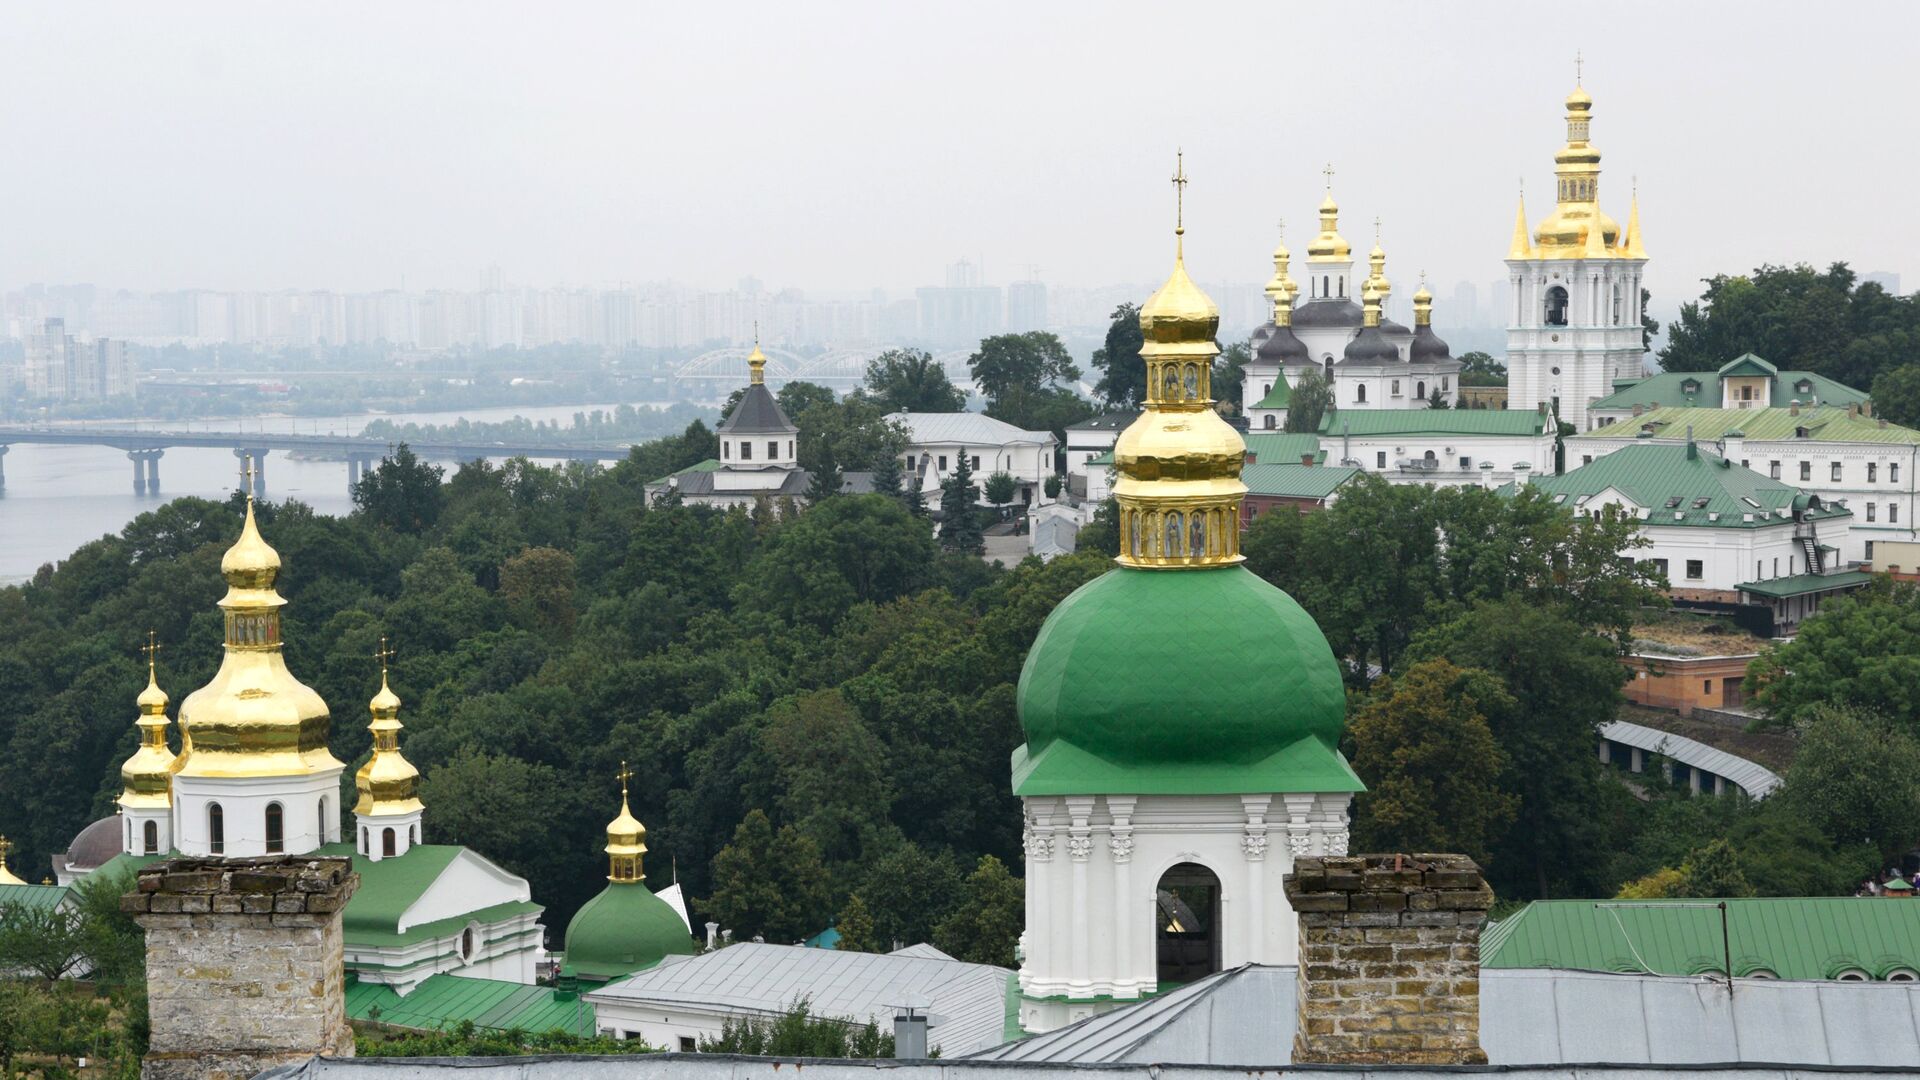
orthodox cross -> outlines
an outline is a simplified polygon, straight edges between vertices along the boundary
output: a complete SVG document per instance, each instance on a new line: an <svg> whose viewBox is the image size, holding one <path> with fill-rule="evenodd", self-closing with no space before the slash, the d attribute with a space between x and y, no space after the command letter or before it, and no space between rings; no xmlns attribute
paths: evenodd
<svg viewBox="0 0 1920 1080"><path fill-rule="evenodd" d="M1285 228L1285 223L1284 219L1280 219L1277 223L1280 241L1284 244Z"/></svg>
<svg viewBox="0 0 1920 1080"><path fill-rule="evenodd" d="M1583 57L1581 52L1577 49L1576 54L1576 86L1582 85L1583 71Z"/></svg>
<svg viewBox="0 0 1920 1080"><path fill-rule="evenodd" d="M626 799L628 794L628 782L633 775L627 763L623 758L617 777L620 781L623 799L623 804Z"/></svg>
<svg viewBox="0 0 1920 1080"><path fill-rule="evenodd" d="M1326 189L1330 194L1331 183L1331 179L1334 174L1334 168L1329 161L1322 171L1325 178Z"/></svg>
<svg viewBox="0 0 1920 1080"><path fill-rule="evenodd" d="M1373 223L1375 227L1376 248L1379 246L1381 234L1381 218L1376 216Z"/></svg>
<svg viewBox="0 0 1920 1080"><path fill-rule="evenodd" d="M255 487L255 478L256 474L253 456L250 452L244 455L244 465L243 474L245 481L245 495L250 506L252 504Z"/></svg>
<svg viewBox="0 0 1920 1080"><path fill-rule="evenodd" d="M14 845L3 836L0 836L0 870L4 870L7 859Z"/></svg>
<svg viewBox="0 0 1920 1080"><path fill-rule="evenodd" d="M388 647L388 638L383 634L380 639L380 645L372 657L381 665L381 671L384 681L388 672L388 662L396 653Z"/></svg>
<svg viewBox="0 0 1920 1080"><path fill-rule="evenodd" d="M1177 161L1176 172L1172 178L1172 182L1176 189L1176 235L1183 235L1184 231L1183 220L1183 203L1184 187L1189 182L1184 172L1183 157L1183 150L1177 150Z"/></svg>
<svg viewBox="0 0 1920 1080"><path fill-rule="evenodd" d="M147 645L139 647L139 651L144 652L149 664L150 676L154 673L155 663L154 657L157 652L165 647L157 642L155 630L149 629Z"/></svg>

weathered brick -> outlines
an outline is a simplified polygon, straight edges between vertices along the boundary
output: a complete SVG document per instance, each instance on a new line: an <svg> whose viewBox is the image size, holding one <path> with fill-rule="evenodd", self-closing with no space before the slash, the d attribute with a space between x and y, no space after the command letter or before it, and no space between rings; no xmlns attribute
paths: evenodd
<svg viewBox="0 0 1920 1080"><path fill-rule="evenodd" d="M1312 893L1290 894L1288 900L1296 912L1340 912L1349 910L1350 894L1345 892L1310 892Z"/></svg>
<svg viewBox="0 0 1920 1080"><path fill-rule="evenodd" d="M1351 895L1349 910L1356 912L1403 912L1407 906L1407 898L1405 894L1394 892L1363 892Z"/></svg>

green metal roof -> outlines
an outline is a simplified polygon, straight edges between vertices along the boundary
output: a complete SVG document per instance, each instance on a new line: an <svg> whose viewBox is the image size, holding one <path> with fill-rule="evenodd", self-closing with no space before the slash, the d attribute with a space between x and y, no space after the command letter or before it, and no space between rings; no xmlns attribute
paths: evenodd
<svg viewBox="0 0 1920 1080"><path fill-rule="evenodd" d="M463 849L452 845L414 845L403 855L375 861L359 854L351 844L335 843L318 848L318 855L351 858L352 869L361 876L360 885L350 900L344 916L344 926L350 935L358 931L398 934L401 917L439 877Z"/></svg>
<svg viewBox="0 0 1920 1080"><path fill-rule="evenodd" d="M1638 429L1652 424L1655 439L1683 439L1689 424L1697 441L1714 441L1736 431L1749 440L1782 441L1800 438L1799 431L1805 429L1805 440L1820 442L1853 442L1909 445L1920 444L1920 432L1889 423L1884 427L1873 417L1850 416L1844 406L1802 409L1797 417L1788 409L1745 410L1708 408L1664 408L1583 433L1583 437L1634 438Z"/></svg>
<svg viewBox="0 0 1920 1080"><path fill-rule="evenodd" d="M1321 437L1400 435L1500 435L1515 436L1538 435L1552 430L1550 416L1532 410L1466 409L1328 409L1318 429Z"/></svg>
<svg viewBox="0 0 1920 1080"><path fill-rule="evenodd" d="M674 477L684 476L689 474L710 472L718 470L722 463L717 459L706 459L702 461L684 468L666 476L657 478L649 483L662 483Z"/></svg>
<svg viewBox="0 0 1920 1080"><path fill-rule="evenodd" d="M596 1009L576 993L564 996L549 987L436 973L402 998L390 985L359 982L347 988L346 1003L348 1018L419 1030L444 1030L469 1020L478 1028L502 1031L519 1030L540 1035L557 1029L589 1037L596 1031Z"/></svg>
<svg viewBox="0 0 1920 1080"><path fill-rule="evenodd" d="M1577 512L1584 500L1614 489L1638 506L1649 509L1644 525L1753 529L1789 523L1792 517L1777 516L1774 511L1792 509L1796 499L1811 498L1796 488L1688 445L1646 442L1625 446L1561 476L1531 476L1529 483L1552 498L1555 503ZM1807 511L1815 521L1850 516L1843 507Z"/></svg>
<svg viewBox="0 0 1920 1080"><path fill-rule="evenodd" d="M1271 389L1254 407L1262 409L1287 409L1290 398L1290 389L1283 369L1276 373L1276 380Z"/></svg>
<svg viewBox="0 0 1920 1080"><path fill-rule="evenodd" d="M1254 431L1245 435L1244 440L1248 453L1253 455L1255 463L1272 464L1289 463L1298 464L1304 455L1313 455L1317 462L1325 460L1325 453L1318 435L1310 433L1299 433Z"/></svg>
<svg viewBox="0 0 1920 1080"><path fill-rule="evenodd" d="M1682 975L1722 972L1725 966L1720 912L1697 901L1634 901L1632 907L1602 908L1591 900L1536 901L1487 929L1481 942L1483 968L1552 968ZM1847 969L1858 969L1878 979L1897 967L1920 971L1920 902L1869 897L1865 898L1744 898L1728 900L1727 925L1735 976L1763 969L1789 980L1831 979Z"/></svg>
<svg viewBox="0 0 1920 1080"><path fill-rule="evenodd" d="M1826 574L1801 574L1741 584L1736 587L1739 591L1772 599L1776 599L1862 587L1874 580L1874 574L1864 571L1845 571Z"/></svg>
<svg viewBox="0 0 1920 1080"><path fill-rule="evenodd" d="M0 909L18 907L34 910L55 910L68 899L71 891L69 887L53 885L20 884L16 885L0 885Z"/></svg>
<svg viewBox="0 0 1920 1080"><path fill-rule="evenodd" d="M1793 399L1845 406L1868 400L1869 395L1821 375L1807 371L1780 371L1758 356L1747 354L1724 365L1718 372L1664 372L1637 381L1594 403L1590 410L1616 411L1629 410L1636 404L1653 408L1716 405L1723 399L1719 381L1726 377L1751 376L1771 377L1770 399L1776 408L1785 409ZM1687 393L1688 384L1698 385L1694 392ZM1804 392L1798 388L1803 384L1808 388Z"/></svg>
<svg viewBox="0 0 1920 1080"><path fill-rule="evenodd" d="M1242 478L1250 495L1315 499L1324 499L1362 470L1348 466L1308 466L1296 463L1254 464L1243 467Z"/></svg>
<svg viewBox="0 0 1920 1080"><path fill-rule="evenodd" d="M1315 621L1290 596L1240 566L1186 570L1115 569L1083 585L1054 608L1029 650L1017 688L1017 708L1027 742L1013 752L1014 794L1202 794L1293 791L1357 791L1365 789L1337 748L1347 709L1339 665ZM1141 661L1181 642L1203 642L1208 662L1160 665L1151 678L1139 678Z"/></svg>
<svg viewBox="0 0 1920 1080"><path fill-rule="evenodd" d="M1113 451L1109 449L1098 455L1088 460L1087 465L1092 466L1112 466L1115 464Z"/></svg>
<svg viewBox="0 0 1920 1080"><path fill-rule="evenodd" d="M606 981L651 966L669 955L692 955L697 950L683 918L668 902L649 890L643 882L611 882L577 911L565 931L565 973L596 981Z"/></svg>

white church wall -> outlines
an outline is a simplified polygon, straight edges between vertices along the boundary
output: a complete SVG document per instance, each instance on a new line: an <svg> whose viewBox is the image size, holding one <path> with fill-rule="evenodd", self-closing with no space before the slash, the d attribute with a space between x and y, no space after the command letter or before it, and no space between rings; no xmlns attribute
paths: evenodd
<svg viewBox="0 0 1920 1080"><path fill-rule="evenodd" d="M458 916L493 905L531 899L529 885L525 880L512 875L473 852L463 849L405 912L399 922L402 933L410 927Z"/></svg>
<svg viewBox="0 0 1920 1080"><path fill-rule="evenodd" d="M173 782L174 834L181 854L201 856L251 857L268 854L266 821L269 804L280 804L282 815L283 854L305 854L339 838L338 802L341 767L310 775L227 778L176 775ZM221 853L212 851L209 808L217 803L222 811L223 841Z"/></svg>

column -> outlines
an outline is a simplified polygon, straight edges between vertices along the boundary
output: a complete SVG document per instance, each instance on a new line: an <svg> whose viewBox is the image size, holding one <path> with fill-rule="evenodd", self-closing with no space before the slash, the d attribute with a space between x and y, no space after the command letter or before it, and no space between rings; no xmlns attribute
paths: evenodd
<svg viewBox="0 0 1920 1080"><path fill-rule="evenodd" d="M1133 827L1130 819L1138 798L1133 796L1107 796L1106 801L1112 820L1109 839L1109 849L1113 866L1115 917L1112 938L1112 964L1118 989L1128 989L1136 995L1143 981L1133 967L1134 943L1139 926L1141 905L1133 893L1131 881L1131 857L1134 846ZM1149 920L1145 925L1150 934L1154 924Z"/></svg>
<svg viewBox="0 0 1920 1080"><path fill-rule="evenodd" d="M1074 991L1084 991L1090 984L1089 970L1091 941L1090 920L1084 917L1089 894L1088 875L1088 861L1093 847L1090 818L1095 796L1066 796L1065 801L1069 817L1068 850L1072 868L1072 909L1077 915L1073 928L1070 984Z"/></svg>
<svg viewBox="0 0 1920 1080"><path fill-rule="evenodd" d="M160 490L160 485L158 467L158 462L165 450L157 449L146 451L147 477L147 486L152 493L157 494Z"/></svg>
<svg viewBox="0 0 1920 1080"><path fill-rule="evenodd" d="M1272 798L1271 794L1241 795L1246 822L1241 845L1245 861L1243 872L1247 878L1245 911L1242 919L1244 947L1237 960L1227 955L1223 945L1222 967L1238 962L1269 963L1264 941L1267 920L1264 908L1264 878L1266 870L1264 860L1268 843L1266 817Z"/></svg>
<svg viewBox="0 0 1920 1080"><path fill-rule="evenodd" d="M129 451L127 455L132 465L134 490L136 495L144 496L147 492L147 485L146 476L140 451Z"/></svg>

